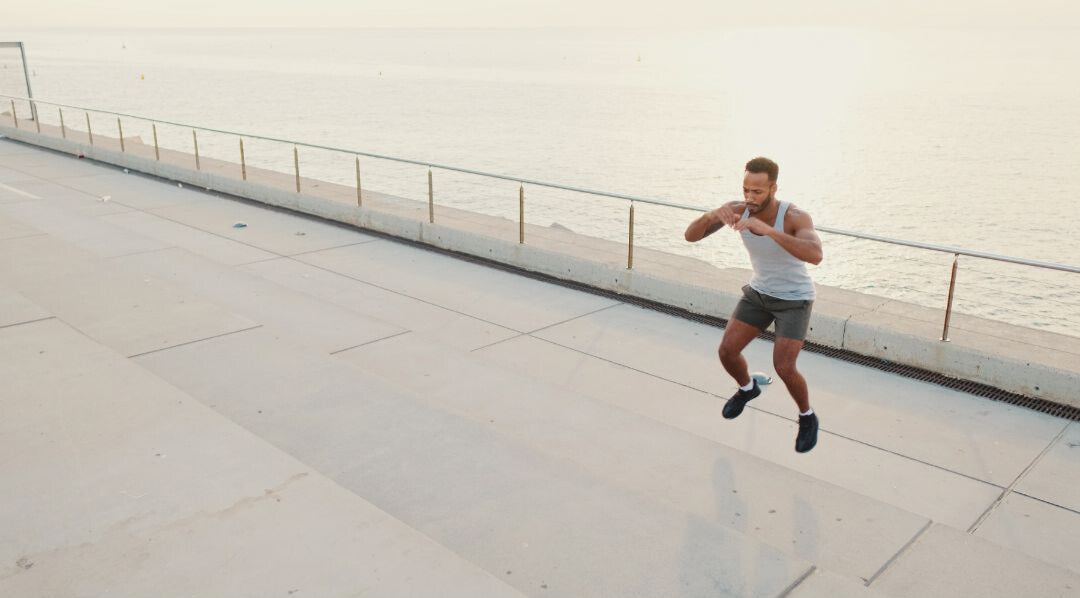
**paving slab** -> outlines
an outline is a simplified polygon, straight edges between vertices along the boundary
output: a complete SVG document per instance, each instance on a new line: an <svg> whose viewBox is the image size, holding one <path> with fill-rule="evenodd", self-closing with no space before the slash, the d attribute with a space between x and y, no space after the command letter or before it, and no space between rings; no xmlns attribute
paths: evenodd
<svg viewBox="0 0 1080 598"><path fill-rule="evenodd" d="M211 202L199 202L154 209L153 214L238 241L280 255L291 255L375 241L376 237L339 225L328 224L315 219L237 200L220 200ZM233 228L236 223L247 224L245 228Z"/></svg>
<svg viewBox="0 0 1080 598"><path fill-rule="evenodd" d="M46 233L0 210L0 240L19 238L44 234Z"/></svg>
<svg viewBox="0 0 1080 598"><path fill-rule="evenodd" d="M982 598L1012 598L1019 596L1038 598L1073 598L1080 593L1080 574L1044 562L1018 553L988 541L942 525L934 524L871 585L875 590L893 598L924 598L928 596L978 596Z"/></svg>
<svg viewBox="0 0 1080 598"><path fill-rule="evenodd" d="M799 368L807 375L812 404L819 413L823 429L1001 486L1010 485L1062 429L1061 420L1023 408L997 402L815 354L802 353ZM716 357L722 330L628 305L623 305L544 330L535 336L724 397L735 388ZM793 418L796 407L779 380L752 407ZM752 371L762 370L772 374L772 343L759 340L752 342L744 353ZM852 397L861 388L873 389Z"/></svg>
<svg viewBox="0 0 1080 598"><path fill-rule="evenodd" d="M458 348L471 350L507 339L519 333L468 315L385 289L333 272L288 258L282 258L246 265L243 269L264 278L350 310L371 316L411 331L421 332L439 342Z"/></svg>
<svg viewBox="0 0 1080 598"><path fill-rule="evenodd" d="M775 596L809 569L809 564L727 528L625 491L579 467L550 457L499 433L493 426L451 414L390 386L333 357L312 355L257 330L140 357L139 363L278 446L310 464L369 501L518 588L533 595L572 596L600 595ZM258 361L247 358L254 351L260 354Z"/></svg>
<svg viewBox="0 0 1080 598"><path fill-rule="evenodd" d="M34 179L23 181L14 181L7 183L0 183L0 205L40 200L39 196L29 191L22 188L22 186L41 181L35 178Z"/></svg>
<svg viewBox="0 0 1080 598"><path fill-rule="evenodd" d="M28 299L20 293L0 285L0 327L9 326L52 317L51 313Z"/></svg>
<svg viewBox="0 0 1080 598"><path fill-rule="evenodd" d="M574 462L598 477L696 517L739 530L800 558L852 576L870 577L926 524L929 520L821 481L653 420L500 368L475 354L467 355L417 334L398 337L341 353L337 357L379 375L441 407L482 424L495 423L494 429L556 458Z"/></svg>
<svg viewBox="0 0 1080 598"><path fill-rule="evenodd" d="M252 327L257 323L238 316L158 277L139 274L117 266L115 262L101 259L50 236L37 236L0 241L0 276L6 286L19 292L29 300L98 341L125 355L133 355Z"/></svg>
<svg viewBox="0 0 1080 598"><path fill-rule="evenodd" d="M41 152L42 150L33 146L6 139L0 136L0 155L7 156L23 153L34 153Z"/></svg>
<svg viewBox="0 0 1080 598"><path fill-rule="evenodd" d="M885 598L885 596L866 586L864 582L831 572L822 568L818 568L797 586L787 596L791 598Z"/></svg>
<svg viewBox="0 0 1080 598"><path fill-rule="evenodd" d="M134 173L105 170L96 174L56 179L56 183L69 188L80 190L95 196L109 195L115 203L142 210L158 209L175 205L194 203L218 198L216 195L180 184Z"/></svg>
<svg viewBox="0 0 1080 598"><path fill-rule="evenodd" d="M443 255L397 243L387 242L341 248L300 256L299 260L396 292L451 309L517 331L531 331L618 304L612 300L463 261L450 259Z"/></svg>
<svg viewBox="0 0 1080 598"><path fill-rule="evenodd" d="M35 176L16 170L4 166L0 166L0 183L4 183L9 184L26 181L30 181L39 180ZM0 155L6 155L1 153L0 153ZM4 189L1 186L0 189Z"/></svg>
<svg viewBox="0 0 1080 598"><path fill-rule="evenodd" d="M1001 488L828 432L823 432L810 460L792 451L797 425L788 419L749 407L735 422L722 418L723 398L529 336L522 336L483 349L479 352L498 366L570 391L593 398L815 477L937 521L965 529L975 522L1001 494Z"/></svg>
<svg viewBox="0 0 1080 598"><path fill-rule="evenodd" d="M1077 487L1077 480L1080 480L1080 423L1071 423L1063 434L1050 449L1016 486L1016 491L1080 512L1080 491Z"/></svg>
<svg viewBox="0 0 1080 598"><path fill-rule="evenodd" d="M327 303L233 267L227 266L178 248L146 254L138 254L110 260L140 275L167 281L263 326L301 341L326 353L343 350L404 332L404 328Z"/></svg>
<svg viewBox="0 0 1080 598"><path fill-rule="evenodd" d="M190 252L227 265L238 265L256 261L276 258L277 254L264 251L255 247L195 228L142 211L131 211L125 213L102 217L102 220L129 230L142 236L151 238L165 245L183 248Z"/></svg>
<svg viewBox="0 0 1080 598"><path fill-rule="evenodd" d="M115 203L110 200L105 200L103 196L67 187L52 181L39 180L14 183L8 186L39 198L43 203L62 208L76 214L96 216L132 211L130 207ZM8 203L18 203L12 200Z"/></svg>
<svg viewBox="0 0 1080 598"><path fill-rule="evenodd" d="M990 540L999 545L1016 550L1053 564L1068 568L1080 574L1080 535L1076 534L1080 527L1080 512L1069 510L1011 492L975 532L977 536Z"/></svg>
<svg viewBox="0 0 1080 598"><path fill-rule="evenodd" d="M158 241L96 218L94 214L82 214L52 200L34 200L0 206L0 213L42 232L103 257L111 257L160 249L168 246ZM116 213L110 208L105 208L99 214ZM120 207L120 211L128 211L130 208Z"/></svg>
<svg viewBox="0 0 1080 598"><path fill-rule="evenodd" d="M64 154L43 150L31 152L17 153L4 156L4 167L43 179L51 180L74 176L81 176L91 174L99 174L103 171L118 170L111 166L79 158L73 155Z"/></svg>
<svg viewBox="0 0 1080 598"><path fill-rule="evenodd" d="M9 391L0 396L5 417L0 424L0 474L13 483L0 486L0 504L11 517L0 519L0 594L7 596L143 596L163 593L190 596L256 596L306 594L321 596L489 596L521 596L512 588L274 448L129 361L55 320L0 330L0 375Z"/></svg>

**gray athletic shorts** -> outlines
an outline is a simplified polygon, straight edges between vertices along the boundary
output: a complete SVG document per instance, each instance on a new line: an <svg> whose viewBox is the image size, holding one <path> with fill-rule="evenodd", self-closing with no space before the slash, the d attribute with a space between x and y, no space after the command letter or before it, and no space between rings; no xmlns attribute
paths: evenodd
<svg viewBox="0 0 1080 598"><path fill-rule="evenodd" d="M764 330L775 320L775 336L804 341L809 324L813 304L813 300L785 300L760 293L748 285L742 286L743 296L734 309L733 318Z"/></svg>

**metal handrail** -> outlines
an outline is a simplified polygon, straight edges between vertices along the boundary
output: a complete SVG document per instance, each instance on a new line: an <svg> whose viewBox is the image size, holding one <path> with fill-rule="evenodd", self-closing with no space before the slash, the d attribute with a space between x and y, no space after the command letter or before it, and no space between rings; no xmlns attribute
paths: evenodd
<svg viewBox="0 0 1080 598"><path fill-rule="evenodd" d="M157 153L156 123L192 129L196 150L196 166L198 170L198 147L195 131L199 130L240 137L241 167L246 181L244 158L243 137L292 145L294 149L294 162L297 194L300 192L300 180L298 146L427 167L429 222L434 223L434 208L432 168L519 183L520 243L524 243L524 184L584 194L630 201L628 254L627 269L633 269L634 213L634 202L702 213L709 209L651 198L584 188L454 166L336 147L168 121L144 116L54 102L27 97L0 94L0 97L10 98L14 109L14 99L30 102L32 114L37 115L36 103L79 110L87 113L88 134L92 145L92 135L89 131L89 111L118 117L118 127L122 131L120 116L154 123L155 153ZM948 342L948 338L959 255L983 259L1080 274L1080 266L1017 257L950 246L906 240L824 226L814 226L820 232L950 254L954 256L951 272L943 332L940 340ZM359 206L361 201L359 162L357 160L357 197ZM13 118L17 126L17 118L13 112ZM123 145L121 132L121 150Z"/></svg>
<svg viewBox="0 0 1080 598"><path fill-rule="evenodd" d="M349 154L421 166L548 188L698 212L708 211L708 208L683 204L651 198L572 186L448 165L350 149L226 130L175 122L138 115L47 101L38 99L0 94L0 96L13 99L148 121L162 124L297 146ZM1075 273L1080 273L1080 266L1037 260L967 249L959 247L906 240L819 225L815 225L816 230L832 234L953 254Z"/></svg>

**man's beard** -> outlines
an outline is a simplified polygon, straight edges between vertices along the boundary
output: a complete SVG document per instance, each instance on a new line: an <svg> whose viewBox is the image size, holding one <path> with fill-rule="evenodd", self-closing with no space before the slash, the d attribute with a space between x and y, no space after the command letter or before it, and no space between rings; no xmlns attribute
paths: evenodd
<svg viewBox="0 0 1080 598"><path fill-rule="evenodd" d="M755 208L751 208L751 212L756 214L760 212L769 206L771 202L774 198L774 194L770 193L765 202L762 203L760 207Z"/></svg>

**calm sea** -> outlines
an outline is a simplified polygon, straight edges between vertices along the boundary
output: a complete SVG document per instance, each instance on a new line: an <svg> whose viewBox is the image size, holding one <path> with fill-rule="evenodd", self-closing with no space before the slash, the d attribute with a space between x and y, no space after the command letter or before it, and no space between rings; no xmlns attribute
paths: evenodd
<svg viewBox="0 0 1080 598"><path fill-rule="evenodd" d="M781 164L780 196L808 210L819 224L900 238L1080 265L1080 76L1079 31L957 31L782 29L648 32L595 30L220 30L8 31L27 43L34 93L42 99L374 152L706 207L740 197L742 165L752 156L768 155ZM956 310L1008 322L1080 336L1080 276L961 258ZM825 235L826 260L811 271L817 282L943 308L952 256ZM528 187L528 219L536 224L558 223L576 231L622 241L626 235L627 202ZM747 266L739 240L725 232L691 246L680 235L693 213L637 205L637 243L729 266ZM438 203L517 218L517 185L435 171ZM367 188L426 199L426 169L372 160L362 162ZM305 174L351 183L352 157L304 154ZM291 169L291 147L252 143L247 155L256 165ZM200 136L200 151L237 161L234 137ZM14 53L0 50L0 88L21 91ZM190 150L190 131L159 128L162 144ZM148 126L125 122L125 133L148 135Z"/></svg>

